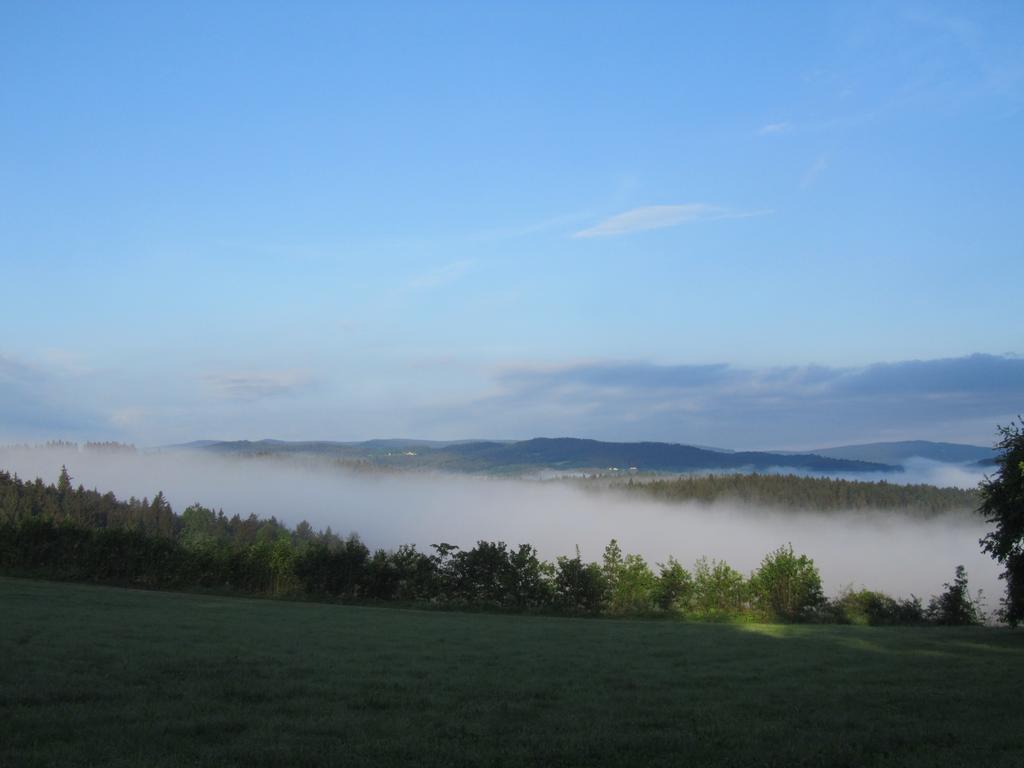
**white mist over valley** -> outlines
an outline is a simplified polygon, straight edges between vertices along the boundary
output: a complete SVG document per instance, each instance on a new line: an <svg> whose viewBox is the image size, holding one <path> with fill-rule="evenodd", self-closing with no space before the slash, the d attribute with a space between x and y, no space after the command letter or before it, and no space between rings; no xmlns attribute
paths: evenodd
<svg viewBox="0 0 1024 768"><path fill-rule="evenodd" d="M688 567L700 556L722 559L746 574L756 568L765 554L786 542L814 559L829 595L850 584L905 597L938 594L958 563L967 567L972 591L982 588L991 610L1002 593L998 564L979 550L978 540L988 529L981 517L967 513L920 519L895 512L799 512L722 502L711 504L661 502L607 490L583 489L570 481L536 481L431 473L359 473L317 460L241 459L186 452L112 454L64 449L2 449L0 466L24 479L54 481L65 464L77 485L113 492L120 498L152 496L161 490L177 513L196 501L230 515L274 517L292 527L304 519L320 530L329 526L338 534L357 533L370 548L393 548L409 542L424 550L441 541L469 548L479 539L533 544L544 559L573 554L578 545L585 560L598 560L610 538L618 539L624 551L642 554L652 565L673 555ZM898 481L926 482L942 478L972 488L981 469L915 460Z"/></svg>

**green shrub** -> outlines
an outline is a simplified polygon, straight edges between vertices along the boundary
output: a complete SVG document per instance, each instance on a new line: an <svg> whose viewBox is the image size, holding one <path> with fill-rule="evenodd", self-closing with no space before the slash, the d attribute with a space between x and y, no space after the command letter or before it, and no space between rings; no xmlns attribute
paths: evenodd
<svg viewBox="0 0 1024 768"><path fill-rule="evenodd" d="M805 555L796 556L790 544L779 548L766 556L758 570L751 576L750 591L756 607L767 616L789 621L807 619L824 601L820 576L812 560Z"/></svg>
<svg viewBox="0 0 1024 768"><path fill-rule="evenodd" d="M595 614L600 612L603 605L606 587L606 579L601 567L594 563L582 563L578 549L575 558L559 557L556 563L554 591L556 603L561 609L571 613L586 613Z"/></svg>
<svg viewBox="0 0 1024 768"><path fill-rule="evenodd" d="M742 574L729 566L725 561L709 560L703 557L695 563L691 609L706 616L721 615L734 615L742 612L747 608L748 585Z"/></svg>
<svg viewBox="0 0 1024 768"><path fill-rule="evenodd" d="M883 593L864 589L855 591L847 587L833 600L827 602L819 613L834 623L878 626L883 625L910 625L924 623L924 612L920 599L913 596L909 599L895 599Z"/></svg>
<svg viewBox="0 0 1024 768"><path fill-rule="evenodd" d="M968 584L966 571L962 565L957 565L953 584L945 583L945 591L941 595L931 597L925 616L931 621L937 624L948 625L976 625L982 623L983 617L977 603L980 602L980 592L978 601L972 599L968 590Z"/></svg>
<svg viewBox="0 0 1024 768"><path fill-rule="evenodd" d="M666 564L658 564L659 572L654 589L654 600L658 607L664 610L686 610L693 598L694 584L692 575L674 558L670 556Z"/></svg>

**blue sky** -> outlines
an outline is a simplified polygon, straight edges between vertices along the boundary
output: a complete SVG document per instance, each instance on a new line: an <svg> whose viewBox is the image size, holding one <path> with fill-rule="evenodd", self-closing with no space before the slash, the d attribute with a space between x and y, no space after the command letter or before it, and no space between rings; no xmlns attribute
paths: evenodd
<svg viewBox="0 0 1024 768"><path fill-rule="evenodd" d="M612 439L654 439L748 447L793 447L907 437L990 442L994 425L1024 409L1024 330L1019 297L1024 278L1024 47L1024 6L1018 3L656 4L32 3L9 2L0 7L0 439L115 438L149 444L201 438L523 437L566 434Z"/></svg>

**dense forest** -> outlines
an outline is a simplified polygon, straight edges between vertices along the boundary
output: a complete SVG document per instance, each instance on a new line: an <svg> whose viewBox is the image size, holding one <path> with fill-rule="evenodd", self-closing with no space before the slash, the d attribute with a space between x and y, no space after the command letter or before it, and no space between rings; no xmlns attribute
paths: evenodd
<svg viewBox="0 0 1024 768"><path fill-rule="evenodd" d="M684 476L673 478L642 478L610 483L612 488L669 501L694 501L704 503L731 501L754 505L816 511L871 510L891 511L920 516L931 516L954 512L973 512L981 504L978 491L953 488L941 488L924 484L897 484L884 481L873 482L788 475L756 474L712 474Z"/></svg>
<svg viewBox="0 0 1024 768"><path fill-rule="evenodd" d="M657 615L701 619L747 619L885 624L900 623L975 623L981 618L969 595L965 574L959 568L954 581L925 608L917 598L897 600L876 591L847 591L831 600L825 597L814 561L784 545L766 556L758 569L746 577L723 561L699 559L690 571L673 558L652 568L640 555L623 553L614 539L605 549L601 562L585 562L578 553L543 562L532 545L481 541L469 550L445 542L432 545L430 554L410 545L371 552L355 534L342 538L329 529L319 532L303 521L292 530L274 518L228 516L195 503L177 515L160 492L151 499L118 500L113 494L75 487L65 467L55 484L24 480L0 471L0 573L158 589L199 589L267 596L357 602L390 601L451 608L547 612L578 615Z"/></svg>

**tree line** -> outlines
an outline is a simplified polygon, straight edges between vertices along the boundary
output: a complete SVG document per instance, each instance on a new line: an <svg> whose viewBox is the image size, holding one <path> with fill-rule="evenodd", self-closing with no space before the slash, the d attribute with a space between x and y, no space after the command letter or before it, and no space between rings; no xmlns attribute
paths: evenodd
<svg viewBox="0 0 1024 768"><path fill-rule="evenodd" d="M482 541L467 550L446 542L433 545L427 553L411 545L372 551L354 534L343 538L330 530L318 531L304 521L292 529L272 518L230 516L195 503L177 515L160 492L150 499L118 500L114 495L74 486L65 467L54 484L28 482L0 471L0 571L7 574L84 581L156 589L200 589L278 597L324 599L351 602L387 601L453 608L543 612L577 615L668 615L707 620L747 619L881 624L944 623L977 623L981 617L967 590L964 573L926 607L917 598L898 600L877 592L848 590L830 600L823 595L820 577L812 560L785 545L766 555L759 568L747 577L721 560L701 558L688 570L673 557L652 567L639 555L624 553L613 539L598 562L585 562L579 552L549 562L540 559L532 545Z"/></svg>
<svg viewBox="0 0 1024 768"><path fill-rule="evenodd" d="M814 511L871 510L897 510L904 515L931 516L955 512L971 512L978 508L981 498L975 489L941 488L924 484L902 484L800 476L791 474L731 474L727 473L633 480L612 482L611 487L625 492L642 494L666 501L692 501L703 503L730 501L754 505Z"/></svg>

